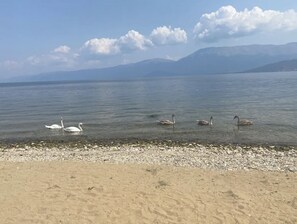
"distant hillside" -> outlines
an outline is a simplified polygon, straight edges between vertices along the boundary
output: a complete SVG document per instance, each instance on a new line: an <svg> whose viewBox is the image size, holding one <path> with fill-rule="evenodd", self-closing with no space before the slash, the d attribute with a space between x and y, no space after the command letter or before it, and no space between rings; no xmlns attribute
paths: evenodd
<svg viewBox="0 0 297 224"><path fill-rule="evenodd" d="M168 69L174 61L169 60L165 59L150 59L152 60L147 60L135 63L134 63L112 67L97 69L89 69L73 71L61 71L41 74L30 77L30 81L47 81L68 80L104 80L133 79L146 76L155 72L160 71L160 74L163 74L163 72L168 70Z"/></svg>
<svg viewBox="0 0 297 224"><path fill-rule="evenodd" d="M258 71L253 68L266 69L270 71L265 65L272 64L282 61L287 61L287 66L283 65L285 69L293 68L292 60L297 58L297 43L291 43L283 45L253 45L229 47L214 47L201 49L177 61L173 61L164 59L155 59L147 60L136 63L129 64L106 68L81 70L64 72L63 71L57 72L45 73L21 79L13 81L48 81L71 80L104 80L144 78L162 76L174 76L210 74L232 73L250 71ZM281 64L273 66L280 67Z"/></svg>
<svg viewBox="0 0 297 224"><path fill-rule="evenodd" d="M297 58L297 43L292 43L284 45L250 45L246 46L224 47L219 47L207 48L199 50L188 56L181 59L174 64L174 70L181 74L189 74L193 75L198 74L214 74L240 72L265 65L271 63L280 62L278 61L293 59Z"/></svg>
<svg viewBox="0 0 297 224"><path fill-rule="evenodd" d="M297 71L297 59L293 59L295 60L290 60L282 61L275 63L268 64L254 69L251 69L245 72L273 72L290 71Z"/></svg>

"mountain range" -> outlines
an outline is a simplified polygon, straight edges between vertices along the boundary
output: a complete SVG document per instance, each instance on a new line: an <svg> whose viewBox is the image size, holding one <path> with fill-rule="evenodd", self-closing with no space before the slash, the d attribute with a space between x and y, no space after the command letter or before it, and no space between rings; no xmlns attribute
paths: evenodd
<svg viewBox="0 0 297 224"><path fill-rule="evenodd" d="M209 74L239 73L242 72L262 72L285 71L293 71L297 70L297 43L289 43L284 45L253 45L226 47L214 47L201 49L179 60L175 61L164 59L154 59L128 64L105 68L80 70L74 71L59 71L31 76L22 81L49 81L72 80L105 80L124 79L147 78L161 76L181 76Z"/></svg>
<svg viewBox="0 0 297 224"><path fill-rule="evenodd" d="M297 59L292 59L294 60L287 60L274 63L269 64L256 68L246 71L248 72L254 73L263 72L284 72L293 71L297 71Z"/></svg>

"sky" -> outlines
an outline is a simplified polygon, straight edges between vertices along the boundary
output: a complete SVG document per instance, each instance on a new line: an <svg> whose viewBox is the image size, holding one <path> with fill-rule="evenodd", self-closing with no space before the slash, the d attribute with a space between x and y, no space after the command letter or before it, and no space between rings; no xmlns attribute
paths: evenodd
<svg viewBox="0 0 297 224"><path fill-rule="evenodd" d="M161 58L177 60L190 54L201 48L211 47L256 44L283 44L297 41L297 0L251 0L247 1L215 0L61 0L0 0L0 80L12 77L36 74L47 72L109 67L121 64L131 63L154 58Z"/></svg>

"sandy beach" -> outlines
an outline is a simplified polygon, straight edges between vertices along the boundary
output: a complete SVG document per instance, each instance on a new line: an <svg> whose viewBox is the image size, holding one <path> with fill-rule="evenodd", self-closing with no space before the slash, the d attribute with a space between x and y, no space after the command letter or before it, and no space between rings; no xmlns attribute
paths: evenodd
<svg viewBox="0 0 297 224"><path fill-rule="evenodd" d="M255 152L255 148L245 149L238 146L213 146L207 145L175 146L138 145L106 146L90 145L73 147L65 146L53 147L30 145L10 146L0 148L0 217L1 223L297 223L297 175L296 168L297 162L296 149L292 148L283 151L262 147L257 149L259 153ZM225 163L217 161L222 159Z"/></svg>

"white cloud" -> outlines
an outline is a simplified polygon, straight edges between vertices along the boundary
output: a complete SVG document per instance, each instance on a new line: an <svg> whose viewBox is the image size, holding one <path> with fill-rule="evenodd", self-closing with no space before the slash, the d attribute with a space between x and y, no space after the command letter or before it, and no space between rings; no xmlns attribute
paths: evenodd
<svg viewBox="0 0 297 224"><path fill-rule="evenodd" d="M41 57L35 56L29 56L26 60L27 63L34 66L40 64L42 60L41 61Z"/></svg>
<svg viewBox="0 0 297 224"><path fill-rule="evenodd" d="M95 38L85 42L83 48L89 50L92 54L111 55L116 54L120 52L120 49L117 43L117 39L101 38L99 39Z"/></svg>
<svg viewBox="0 0 297 224"><path fill-rule="evenodd" d="M85 42L82 49L87 51L92 54L99 55L112 55L138 50L145 50L153 45L151 41L138 32L131 29L128 33L121 37L117 39L103 38L96 38L89 40Z"/></svg>
<svg viewBox="0 0 297 224"><path fill-rule="evenodd" d="M183 43L187 43L187 35L185 31L179 28L174 28L163 26L164 27L159 27L153 30L149 38L143 35L137 31L133 30L128 31L126 34L116 39L104 38L97 38L91 39L85 42L82 48L83 52L88 55L88 54L100 56L105 56L114 55L122 53L126 53L135 51L140 50L146 50L156 45L163 45Z"/></svg>
<svg viewBox="0 0 297 224"><path fill-rule="evenodd" d="M31 56L26 59L24 65L36 67L45 67L50 66L53 68L57 68L55 69L66 67L70 67L76 64L77 61L79 56L77 53L70 53L70 47L64 45L59 47L58 47L46 54L35 56Z"/></svg>
<svg viewBox="0 0 297 224"><path fill-rule="evenodd" d="M153 46L153 43L148 39L138 32L133 30L131 30L125 35L120 37L118 41L118 43L122 50L129 50L145 50L150 47Z"/></svg>
<svg viewBox="0 0 297 224"><path fill-rule="evenodd" d="M53 52L56 53L65 53L66 54L70 52L71 48L65 45L61 45L63 46L60 46L54 49Z"/></svg>
<svg viewBox="0 0 297 224"><path fill-rule="evenodd" d="M153 43L157 45L177 44L182 43L186 43L187 41L187 33L183 30L180 28L176 28L172 29L169 25L169 27L165 26L161 26L163 27L158 27L152 31L150 37Z"/></svg>
<svg viewBox="0 0 297 224"><path fill-rule="evenodd" d="M271 10L263 10L259 7L255 7L251 10L245 9L242 11L238 11L231 5L222 7L217 11L202 15L199 22L196 25L194 29L194 34L198 40L207 41L215 41L232 37L238 37L250 35L254 33L272 31L279 30L288 31L297 29L297 13L293 10L283 12Z"/></svg>

